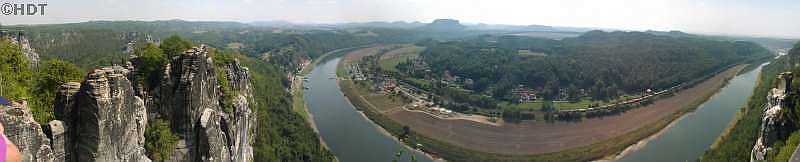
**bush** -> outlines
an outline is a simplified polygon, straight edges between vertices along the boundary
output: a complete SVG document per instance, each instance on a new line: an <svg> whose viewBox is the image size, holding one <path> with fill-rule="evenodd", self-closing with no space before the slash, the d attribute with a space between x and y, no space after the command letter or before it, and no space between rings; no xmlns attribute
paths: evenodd
<svg viewBox="0 0 800 162"><path fill-rule="evenodd" d="M160 46L160 49L164 51L162 52L165 54L171 58L171 57L179 55L186 50L192 47L193 45L190 41L182 38L176 35L173 35L163 40Z"/></svg>
<svg viewBox="0 0 800 162"><path fill-rule="evenodd" d="M234 108L233 101L235 96L238 96L238 90L234 89L230 86L228 75L224 68L228 65L233 63L235 59L234 57L235 53L230 53L223 51L218 53L216 49L211 48L209 54L213 58L215 68L217 84L219 85L222 92L221 101L222 110L226 113L232 113Z"/></svg>
<svg viewBox="0 0 800 162"><path fill-rule="evenodd" d="M29 69L29 62L21 52L18 46L4 39L0 40L0 95L9 99L14 100L26 99L30 97L29 90L31 72Z"/></svg>
<svg viewBox="0 0 800 162"><path fill-rule="evenodd" d="M142 82L148 89L154 87L158 85L161 78L161 72L163 68L168 62L168 58L165 56L163 51L155 45L149 42L145 47L136 50L134 55L138 56L136 61L139 61L135 64L137 65L136 78L137 82Z"/></svg>
<svg viewBox="0 0 800 162"><path fill-rule="evenodd" d="M157 119L153 122L151 122L145 131L145 148L147 152L147 156L154 161L164 161L168 159L173 151L178 141L178 136L171 132L169 123L161 119Z"/></svg>
<svg viewBox="0 0 800 162"><path fill-rule="evenodd" d="M60 86L68 82L76 82L81 80L82 74L81 70L76 65L62 60L53 59L43 62L34 76L33 87L31 90L33 97L30 101L30 107L36 121L40 123L47 123L54 119L53 108L56 92Z"/></svg>
<svg viewBox="0 0 800 162"><path fill-rule="evenodd" d="M791 134L791 135L788 139L783 147L781 147L777 155L773 160L776 161L784 162L785 161L789 161L789 160L800 142L800 132L795 132Z"/></svg>
<svg viewBox="0 0 800 162"><path fill-rule="evenodd" d="M236 91L233 90L230 86L230 84L226 72L220 68L215 68L217 84L220 86L220 90L222 91L221 102L222 110L226 113L232 113L234 108L233 107L233 100L235 95L236 97Z"/></svg>

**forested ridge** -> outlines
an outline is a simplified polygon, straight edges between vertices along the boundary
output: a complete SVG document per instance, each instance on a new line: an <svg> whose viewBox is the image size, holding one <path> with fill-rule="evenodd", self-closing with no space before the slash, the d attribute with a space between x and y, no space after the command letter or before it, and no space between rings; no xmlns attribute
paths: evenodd
<svg viewBox="0 0 800 162"><path fill-rule="evenodd" d="M550 99L556 98L562 88L574 94L580 89L586 90L593 99L611 99L620 95L641 93L647 89L665 89L711 73L747 60L769 57L771 52L755 43L738 41L719 41L700 38L660 36L641 32L614 32L592 31L575 38L567 38L561 41L537 38L510 36L493 37L489 36L469 40L438 43L434 41L419 43L428 47L421 55L423 59L431 68L434 74L440 75L446 72L474 80L476 84L466 88L502 99L510 100L509 91L518 85L525 85L542 92L545 98ZM518 54L520 50L545 54L547 56L534 56Z"/></svg>

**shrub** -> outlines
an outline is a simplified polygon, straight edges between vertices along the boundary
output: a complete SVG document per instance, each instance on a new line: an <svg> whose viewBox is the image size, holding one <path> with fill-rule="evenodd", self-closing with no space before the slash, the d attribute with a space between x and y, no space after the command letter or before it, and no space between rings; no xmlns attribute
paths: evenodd
<svg viewBox="0 0 800 162"><path fill-rule="evenodd" d="M153 122L151 122L145 131L145 148L147 152L148 157L154 161L164 161L168 159L173 151L178 141L178 136L171 132L169 123L161 119L157 119Z"/></svg>

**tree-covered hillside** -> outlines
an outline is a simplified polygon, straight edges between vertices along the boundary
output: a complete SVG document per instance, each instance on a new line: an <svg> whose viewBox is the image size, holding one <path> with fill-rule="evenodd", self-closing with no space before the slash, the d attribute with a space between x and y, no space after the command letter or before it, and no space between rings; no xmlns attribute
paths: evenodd
<svg viewBox="0 0 800 162"><path fill-rule="evenodd" d="M576 92L581 88L595 99L610 99L626 93L639 93L649 89L665 89L712 73L737 63L771 56L768 50L754 43L735 41L717 41L699 38L659 36L640 32L612 32L592 31L575 38L568 38L561 41L544 39L509 36L495 38L487 37L472 40L438 43L424 43L428 48L421 55L423 59L431 68L433 73L439 75L448 73L474 80L474 85L469 89L503 99L510 99L510 89L522 84L542 92L546 98L555 99L564 88L568 92ZM524 54L520 51L528 53L541 53L536 55Z"/></svg>

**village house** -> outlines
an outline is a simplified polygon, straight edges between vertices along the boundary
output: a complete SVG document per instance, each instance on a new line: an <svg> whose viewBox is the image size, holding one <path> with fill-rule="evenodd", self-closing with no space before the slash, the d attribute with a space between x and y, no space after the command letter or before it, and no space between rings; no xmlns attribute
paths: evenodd
<svg viewBox="0 0 800 162"><path fill-rule="evenodd" d="M389 94L397 93L397 89L398 87L397 82L393 79L388 79L384 78L379 84L376 84L379 91Z"/></svg>
<svg viewBox="0 0 800 162"><path fill-rule="evenodd" d="M531 89L524 85L519 84L516 88L515 88L511 90L511 94L515 97L518 98L518 102L522 103L526 103L535 101L540 99L535 90Z"/></svg>
<svg viewBox="0 0 800 162"><path fill-rule="evenodd" d="M557 100L561 101L565 101L568 100L569 96L568 89L566 88L559 88L559 91Z"/></svg>

